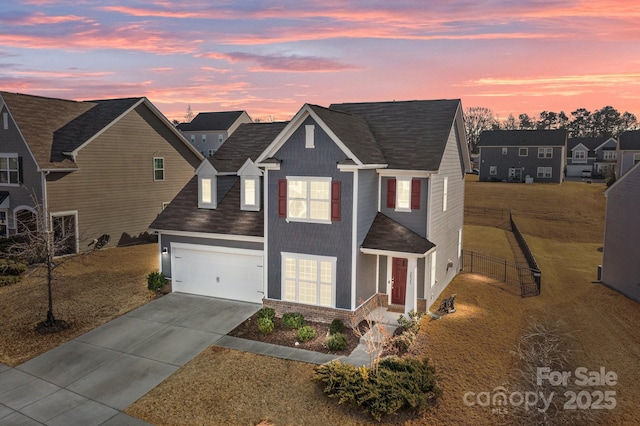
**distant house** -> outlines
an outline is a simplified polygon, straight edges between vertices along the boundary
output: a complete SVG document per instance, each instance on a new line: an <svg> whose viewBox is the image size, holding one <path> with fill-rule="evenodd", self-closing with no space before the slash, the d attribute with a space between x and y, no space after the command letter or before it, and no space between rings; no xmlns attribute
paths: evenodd
<svg viewBox="0 0 640 426"><path fill-rule="evenodd" d="M617 139L610 137L591 137L587 138L568 138L566 174L567 177L581 177L585 171L597 176L609 177L615 175Z"/></svg>
<svg viewBox="0 0 640 426"><path fill-rule="evenodd" d="M606 208L602 272L601 280L604 284L635 300L640 302L640 182L640 164L637 163L625 174L614 183L605 193L607 199Z"/></svg>
<svg viewBox="0 0 640 426"><path fill-rule="evenodd" d="M173 290L261 303L280 312L297 311L312 319L329 321L337 317L348 321L375 303L394 305L404 311L428 309L461 268L465 173L471 171L460 100L336 104L326 108L306 103L289 123L244 123L214 155L202 162L195 176L150 227L159 234L160 269L172 279Z"/></svg>
<svg viewBox="0 0 640 426"><path fill-rule="evenodd" d="M632 167L640 161L640 130L636 130L634 131L627 131L620 134L618 138L617 159L617 177L619 178L629 171Z"/></svg>
<svg viewBox="0 0 640 426"><path fill-rule="evenodd" d="M56 235L72 237L65 253L73 253L88 250L90 242L109 234L109 245L124 244L156 238L147 234L148 226L191 177L203 158L146 98L111 99L80 102L4 92L0 92L0 110L2 117L0 132L0 238L15 234L43 213Z"/></svg>
<svg viewBox="0 0 640 426"><path fill-rule="evenodd" d="M478 145L480 158L479 171L479 181L525 182L528 178L535 182L560 183L565 179L564 170L566 156L567 136L566 130L496 130L482 132Z"/></svg>
<svg viewBox="0 0 640 426"><path fill-rule="evenodd" d="M225 112L200 112L191 122L178 124L177 128L203 156L208 157L213 155L233 132L243 123L248 123L252 121L246 111L229 111Z"/></svg>

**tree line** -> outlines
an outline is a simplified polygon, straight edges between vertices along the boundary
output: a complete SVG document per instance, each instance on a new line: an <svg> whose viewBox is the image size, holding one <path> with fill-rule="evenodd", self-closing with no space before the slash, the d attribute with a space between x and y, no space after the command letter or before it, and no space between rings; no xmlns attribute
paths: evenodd
<svg viewBox="0 0 640 426"><path fill-rule="evenodd" d="M598 110L590 111L584 108L578 108L567 116L564 111L557 112L551 111L543 111L537 116L530 117L527 113L519 114L517 118L511 113L505 120L500 120L491 109L484 107L468 107L463 111L466 132L471 152L477 152L477 147L482 131L489 130L544 130L567 129L569 137L607 137L616 136L624 131L640 129L640 124L635 115L626 111L622 114L612 106L606 106Z"/></svg>

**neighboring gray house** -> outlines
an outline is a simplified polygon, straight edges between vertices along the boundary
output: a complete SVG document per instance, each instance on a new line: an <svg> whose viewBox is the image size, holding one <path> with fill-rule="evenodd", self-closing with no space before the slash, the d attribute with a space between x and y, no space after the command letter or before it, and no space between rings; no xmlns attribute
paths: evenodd
<svg viewBox="0 0 640 426"><path fill-rule="evenodd" d="M464 175L470 168L460 100L338 104L326 108L306 103L289 123L243 124L213 157L204 161L193 179L150 227L159 234L162 271L173 279L173 290L257 302L275 308L278 312L297 311L312 319L330 321L337 316L347 321L373 303L397 306L407 312L413 309L427 310L460 269L464 202Z"/></svg>
<svg viewBox="0 0 640 426"><path fill-rule="evenodd" d="M253 122L250 117L245 111L227 111L225 112L200 112L190 123L181 123L176 126L180 131L203 156L209 157L213 155L240 124Z"/></svg>
<svg viewBox="0 0 640 426"><path fill-rule="evenodd" d="M619 178L629 171L632 167L640 161L640 130L636 130L634 131L627 131L620 134L618 138L617 159L618 160L617 167L617 178Z"/></svg>
<svg viewBox="0 0 640 426"><path fill-rule="evenodd" d="M479 171L479 181L525 182L528 178L534 182L560 183L564 181L564 169L566 162L567 130L494 130L482 132L478 145L480 158Z"/></svg>
<svg viewBox="0 0 640 426"><path fill-rule="evenodd" d="M40 215L44 215L56 236L72 237L65 253L80 252L91 248L89 244L103 235L109 235L109 245L122 245L156 238L147 232L149 225L189 180L203 158L147 98L136 98L100 100L81 102L4 92L0 92L0 112L2 116L0 137L0 238L17 233Z"/></svg>
<svg viewBox="0 0 640 426"><path fill-rule="evenodd" d="M588 172L596 176L610 177L615 175L617 139L610 137L591 137L587 138L569 138L568 141L566 173L566 177L578 177L582 176L583 172Z"/></svg>
<svg viewBox="0 0 640 426"><path fill-rule="evenodd" d="M610 187L605 192L606 200L606 210L604 240L602 272L601 279L604 284L635 300L640 302L640 182L640 164L636 164Z"/></svg>

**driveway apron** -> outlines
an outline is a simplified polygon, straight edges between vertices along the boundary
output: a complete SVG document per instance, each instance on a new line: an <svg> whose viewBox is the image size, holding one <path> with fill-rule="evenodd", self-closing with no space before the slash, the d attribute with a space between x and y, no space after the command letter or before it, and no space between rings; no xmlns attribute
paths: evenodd
<svg viewBox="0 0 640 426"><path fill-rule="evenodd" d="M129 425L134 426L148 424L120 412L144 395L209 346L217 342L233 329L260 309L260 305L177 293L170 293L56 348L13 368L0 364L0 425Z"/></svg>

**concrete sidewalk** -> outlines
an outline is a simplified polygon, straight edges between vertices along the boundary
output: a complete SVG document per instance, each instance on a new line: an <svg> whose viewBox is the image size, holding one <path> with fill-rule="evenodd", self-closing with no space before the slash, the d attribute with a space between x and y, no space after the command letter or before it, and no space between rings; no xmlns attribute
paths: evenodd
<svg viewBox="0 0 640 426"><path fill-rule="evenodd" d="M0 425L99 425L108 426L123 425L137 426L148 424L122 413L124 409L139 399L210 345L308 363L321 364L337 359L358 366L370 364L370 359L365 341L372 333L365 335L356 349L348 357L332 355L227 336L228 333L260 309L261 305L175 293L171 293L147 304L94 330L14 368L0 364ZM371 313L391 334L397 325L398 314L389 313L383 308L377 308L383 311Z"/></svg>

